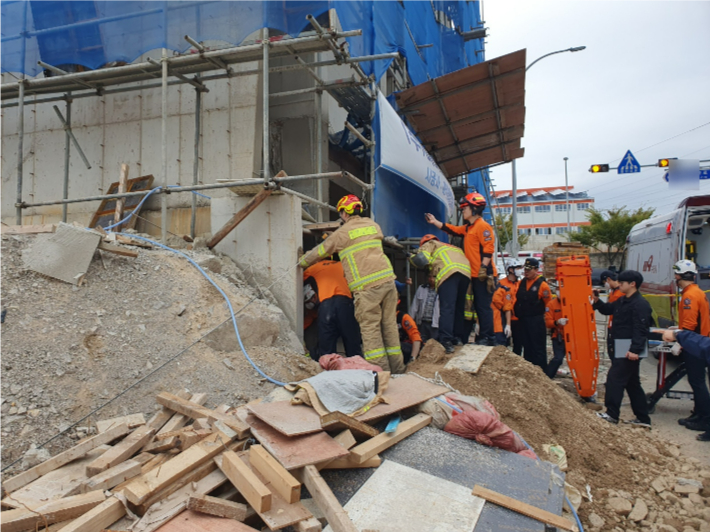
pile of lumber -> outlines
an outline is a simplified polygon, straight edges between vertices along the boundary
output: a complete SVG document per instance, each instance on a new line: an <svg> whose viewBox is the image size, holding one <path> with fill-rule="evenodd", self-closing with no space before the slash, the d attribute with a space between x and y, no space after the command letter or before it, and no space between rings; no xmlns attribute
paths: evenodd
<svg viewBox="0 0 710 532"><path fill-rule="evenodd" d="M0 531L5 532L44 529L67 532L92 532L130 530L136 532L223 531L278 530L290 526L299 531L315 532L321 530L325 520L335 532L357 530L319 472L325 468L350 468L377 467L381 462L379 453L430 423L431 417L420 413L400 422L396 429L380 433L372 423L441 394L446 390L410 375L390 381L386 403L379 404L357 419L338 413L320 416L311 407L284 402L254 402L234 409L225 404L212 409L205 406L207 394L161 393L156 397L161 408L147 423L141 413L97 422L95 435L86 438L73 447L13 477L4 480ZM301 499L301 485L306 487L321 519L316 519Z"/></svg>

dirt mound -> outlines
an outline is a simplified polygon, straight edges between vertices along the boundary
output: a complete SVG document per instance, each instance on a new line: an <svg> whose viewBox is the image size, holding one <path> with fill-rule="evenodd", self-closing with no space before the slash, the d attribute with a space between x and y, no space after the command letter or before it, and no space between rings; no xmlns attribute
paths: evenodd
<svg viewBox="0 0 710 532"><path fill-rule="evenodd" d="M174 392L183 388L208 393L208 407L224 403L234 406L267 394L274 387L258 374L239 350L225 301L208 281L187 261L167 251L139 249L139 257L132 259L98 251L86 275L86 284L78 288L24 269L21 253L33 242L34 236L2 236L2 308L8 311L2 329L2 462L7 465L22 455L32 444L40 444L163 365L167 364L89 419L48 446L52 455L73 444L73 439L84 436L94 421L136 412L152 415L155 409L154 396L162 390ZM281 310L270 302L269 292L258 292L259 296L236 318L247 352L266 374L280 381L300 380L321 371L317 364L302 356L302 349ZM205 251L188 252L227 294L236 311L258 295L231 260ZM205 335L224 322L214 333Z"/></svg>
<svg viewBox="0 0 710 532"><path fill-rule="evenodd" d="M422 351L423 356L409 366L408 370L426 377L433 377L437 371L443 380L461 393L483 397L493 404L501 416L501 420L523 437L542 459L546 459L543 449L544 444L560 444L566 449L569 466L566 480L585 494L589 484L593 497L593 504L586 499L579 512L586 519L594 512L606 522L605 531L615 527L609 523L623 522L628 527L630 523L607 504L607 499L619 496L630 499L633 505L638 497L644 497L649 508L653 507L661 520L663 511L677 512L683 510L688 520L694 516L676 496L668 498L650 487L651 482L660 477L666 478L671 490L677 474L704 480L708 489L710 472L701 470L696 460L679 457L677 448L643 429L612 425L600 419L580 402L578 398L544 375L540 369L503 347L494 348L476 375L459 370L449 370L442 368L453 355L443 355L428 344ZM698 524L689 520L690 527Z"/></svg>

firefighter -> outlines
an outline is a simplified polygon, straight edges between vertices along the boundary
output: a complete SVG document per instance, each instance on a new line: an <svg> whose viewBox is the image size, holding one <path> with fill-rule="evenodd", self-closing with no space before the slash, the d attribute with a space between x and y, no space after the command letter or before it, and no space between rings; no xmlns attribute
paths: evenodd
<svg viewBox="0 0 710 532"><path fill-rule="evenodd" d="M418 267L430 267L435 279L435 285L439 298L439 342L444 346L447 353L453 353L455 344L462 344L464 340L464 315L467 291L471 277L471 270L469 262L462 250L458 247L440 242L437 237L431 234L421 237L419 251L412 259L412 263Z"/></svg>
<svg viewBox="0 0 710 532"><path fill-rule="evenodd" d="M493 313L491 308L492 294L495 288L495 281L497 277L497 271L492 258L495 251L495 239L492 227L481 217L486 205L486 200L481 194L474 192L466 195L459 200L459 207L462 211L465 225L455 226L440 222L430 213L425 214L427 222L452 235L463 235L464 239L463 249L466 257L469 261L472 274L471 284L474 309L478 319L479 331L476 343L484 345L495 345L495 339L493 325Z"/></svg>
<svg viewBox="0 0 710 532"><path fill-rule="evenodd" d="M516 293L516 301L514 305L515 316L518 318L523 348L523 355L526 360L539 367L546 373L547 367L546 340L545 310L549 305L552 296L550 288L545 279L539 272L539 260L534 258L526 258L524 265L524 278L520 283Z"/></svg>
<svg viewBox="0 0 710 532"><path fill-rule="evenodd" d="M705 294L696 283L697 267L691 260L682 260L675 263L673 267L676 283L681 291L680 296L678 329L692 331L703 336L710 336L710 306ZM688 372L687 376L688 382L693 391L694 403L693 412L690 417L677 420L680 424L691 430L704 431L710 431L710 394L706 383L707 365L704 360L694 357L681 355Z"/></svg>
<svg viewBox="0 0 710 532"><path fill-rule="evenodd" d="M518 355L522 355L522 340L519 321L515 315L514 311L514 307L516 300L517 291L520 284L519 273L522 271L523 265L519 260L516 259L509 262L506 268L506 277L499 280L499 284L509 288L513 306L513 310L511 313L511 333L513 352Z"/></svg>
<svg viewBox="0 0 710 532"><path fill-rule="evenodd" d="M360 330L358 323L355 317L352 295L345 278L342 263L338 261L325 260L308 267L304 272L304 298L310 296L306 303L307 311L317 307L318 346L314 360L318 361L321 356L336 352L338 337L342 338L345 351L347 357L362 356Z"/></svg>
<svg viewBox="0 0 710 532"><path fill-rule="evenodd" d="M400 344L402 349L404 362L406 365L417 358L421 348L422 342L422 338L414 319L409 314L405 313L401 307L401 300L398 301L397 316L397 323L399 331Z"/></svg>
<svg viewBox="0 0 710 532"><path fill-rule="evenodd" d="M355 316L361 328L364 358L369 362L379 365L385 370L394 373L403 373L405 369L399 339L399 335L396 320L396 309L398 297L394 281L395 277L390 261L383 252L382 243L384 237L379 225L369 218L361 216L363 205L358 196L348 195L340 199L337 208L343 224L321 244L300 258L300 265L305 268L337 252L343 265L345 277L354 299Z"/></svg>
<svg viewBox="0 0 710 532"><path fill-rule="evenodd" d="M568 324L568 319L563 317L561 304L558 296L554 294L546 309L545 320L547 328L551 330L551 335L553 355L553 359L549 362L546 373L549 378L554 379L565 358L565 350L566 348L564 336L564 327Z"/></svg>
<svg viewBox="0 0 710 532"><path fill-rule="evenodd" d="M619 289L618 274L615 272L610 270L606 270L601 273L600 277L601 283L608 289L608 303L611 303L624 296ZM610 345L612 336L611 329L613 321L613 316L609 316L608 320L606 340L607 344L607 355L611 358L613 349Z"/></svg>
<svg viewBox="0 0 710 532"><path fill-rule="evenodd" d="M493 311L495 341L496 345L500 345L507 346L512 335L512 313L514 302L510 287L504 284L500 283L493 294L491 306Z"/></svg>

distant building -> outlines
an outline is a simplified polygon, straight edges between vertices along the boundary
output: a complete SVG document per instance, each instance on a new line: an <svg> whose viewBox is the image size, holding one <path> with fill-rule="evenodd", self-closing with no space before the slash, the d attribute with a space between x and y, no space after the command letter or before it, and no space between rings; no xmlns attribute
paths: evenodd
<svg viewBox="0 0 710 532"><path fill-rule="evenodd" d="M517 194L518 233L529 235L529 240L523 249L534 250L541 250L545 247L555 242L567 242L567 215L566 188L562 186L524 189L518 189ZM587 212L589 208L594 206L594 199L585 192L572 192L573 187L569 187L569 217L570 227L572 232L578 231L580 226L591 224L587 219ZM512 214L512 191L508 190L496 191L492 209L494 215L501 214L508 216Z"/></svg>

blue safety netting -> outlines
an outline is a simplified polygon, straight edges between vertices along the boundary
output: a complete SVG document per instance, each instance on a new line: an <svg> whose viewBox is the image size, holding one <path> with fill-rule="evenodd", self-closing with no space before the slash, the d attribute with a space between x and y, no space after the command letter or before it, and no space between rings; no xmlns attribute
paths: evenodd
<svg viewBox="0 0 710 532"><path fill-rule="evenodd" d="M75 70L74 64L89 70L117 61L130 63L148 51L163 48L185 53L190 46L183 38L186 34L199 41L222 41L236 45L263 27L293 36L311 28L305 15L324 16L331 7L335 9L344 30L361 29L364 35L348 39L352 56L359 56L398 51L405 55L412 80L415 84L483 60L481 39L464 43L460 33L481 26L478 2L455 1L328 1L83 1L8 0L1 3L1 70L35 76L42 71L38 61ZM378 79L386 70L391 60L362 64L367 75L374 71Z"/></svg>

